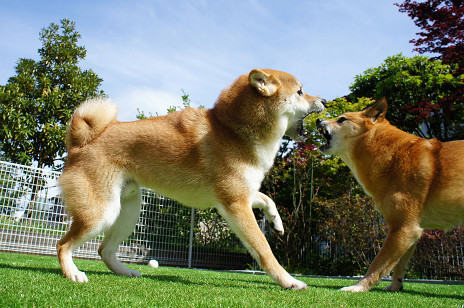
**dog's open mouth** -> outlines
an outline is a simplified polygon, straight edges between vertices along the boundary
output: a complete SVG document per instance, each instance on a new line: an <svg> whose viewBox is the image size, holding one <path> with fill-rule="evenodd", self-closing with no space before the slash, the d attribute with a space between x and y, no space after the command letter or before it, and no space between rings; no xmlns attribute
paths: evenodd
<svg viewBox="0 0 464 308"><path fill-rule="evenodd" d="M305 131L304 125L304 121L310 114L315 113L315 111L311 111L306 114L298 121L296 125L298 138L300 140L294 140L297 141L303 141L307 139L308 137L308 133L306 129Z"/></svg>
<svg viewBox="0 0 464 308"><path fill-rule="evenodd" d="M304 128L304 120L306 117L306 116L299 121L298 120L297 127L297 134L299 139L301 140L305 140L307 137L307 132Z"/></svg>
<svg viewBox="0 0 464 308"><path fill-rule="evenodd" d="M331 134L329 133L325 127L319 126L318 125L318 130L325 139L326 141L326 143L321 146L320 149L322 151L324 151L330 148L330 142L332 138Z"/></svg>

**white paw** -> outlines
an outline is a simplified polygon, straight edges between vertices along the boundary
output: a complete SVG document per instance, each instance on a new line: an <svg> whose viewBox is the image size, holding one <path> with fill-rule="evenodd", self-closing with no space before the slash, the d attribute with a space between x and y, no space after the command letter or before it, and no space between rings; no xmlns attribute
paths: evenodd
<svg viewBox="0 0 464 308"><path fill-rule="evenodd" d="M78 271L74 273L67 276L71 281L82 283L88 282L88 279L84 272L82 272Z"/></svg>
<svg viewBox="0 0 464 308"><path fill-rule="evenodd" d="M356 285L358 284L351 286L342 288L338 291L352 292L356 293L361 292L365 292L369 291L369 288L362 285Z"/></svg>
<svg viewBox="0 0 464 308"><path fill-rule="evenodd" d="M285 234L284 233L284 230L282 221L279 215L276 215L278 216L274 218L273 223L274 229L281 235Z"/></svg>
<svg viewBox="0 0 464 308"><path fill-rule="evenodd" d="M308 288L306 284L303 282L292 277L291 276L291 280L283 286L281 287L284 287L286 289L300 290L304 290Z"/></svg>

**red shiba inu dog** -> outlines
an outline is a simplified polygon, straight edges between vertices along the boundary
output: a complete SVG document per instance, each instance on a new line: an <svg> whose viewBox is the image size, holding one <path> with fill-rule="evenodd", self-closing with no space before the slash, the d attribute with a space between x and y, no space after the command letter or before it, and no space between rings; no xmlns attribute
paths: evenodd
<svg viewBox="0 0 464 308"><path fill-rule="evenodd" d="M317 121L317 127L328 142L319 149L325 154L338 155L347 164L366 193L373 198L376 207L385 217L389 230L387 237L381 249L363 278L353 286L342 288L343 291L360 292L367 291L393 269L393 282L384 289L391 291L402 291L404 274L407 264L415 249L416 243L424 229L451 229L462 224L464 219L464 141L441 142L437 140L427 140L407 133L392 126L385 117L387 106L387 100L383 99L363 112L352 112L344 114L334 121Z"/></svg>
<svg viewBox="0 0 464 308"><path fill-rule="evenodd" d="M290 276L277 262L253 215L252 208L262 208L278 232L284 233L282 223L273 201L258 191L265 174L272 165L284 134L298 141L304 139L303 120L309 113L323 111L325 100L305 94L300 83L292 75L274 70L254 69L249 74L241 76L229 87L222 92L213 108L208 110L189 108L163 116L132 122L120 122L116 120L117 108L107 100L89 100L76 109L68 129L66 141L68 156L60 182L65 203L73 220L69 231L57 244L58 256L63 274L72 281L87 282L87 276L77 269L72 259L72 252L86 241L105 231L105 237L99 249L99 253L106 265L116 274L130 276L140 276L140 272L128 268L117 259L115 253L120 243L130 235L139 217L141 200L139 185L148 187L187 206L203 209L215 207L261 266L282 288L303 289L307 288L306 284Z"/></svg>

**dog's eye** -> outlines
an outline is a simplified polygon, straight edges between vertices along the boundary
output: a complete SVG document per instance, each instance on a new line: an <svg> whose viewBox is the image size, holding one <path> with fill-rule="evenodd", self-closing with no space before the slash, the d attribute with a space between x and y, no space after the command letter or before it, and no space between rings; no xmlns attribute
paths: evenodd
<svg viewBox="0 0 464 308"><path fill-rule="evenodd" d="M299 96L303 96L303 91L301 87L297 92Z"/></svg>
<svg viewBox="0 0 464 308"><path fill-rule="evenodd" d="M340 117L337 121L337 123L341 124L342 123L348 119L344 117Z"/></svg>

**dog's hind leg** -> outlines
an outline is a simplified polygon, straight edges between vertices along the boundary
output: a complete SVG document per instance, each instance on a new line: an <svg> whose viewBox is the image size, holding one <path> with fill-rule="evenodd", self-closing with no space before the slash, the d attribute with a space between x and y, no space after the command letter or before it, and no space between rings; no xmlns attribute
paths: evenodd
<svg viewBox="0 0 464 308"><path fill-rule="evenodd" d="M255 197L252 203L252 208L258 208L263 210L269 222L273 223L274 228L282 235L284 234L284 230L282 221L275 204L274 201L267 196L260 192L258 192Z"/></svg>
<svg viewBox="0 0 464 308"><path fill-rule="evenodd" d="M385 291L393 291L395 292L404 290L403 289L403 282L407 265L416 248L417 242L400 258L400 259L397 265L394 267L392 281L390 285L384 288Z"/></svg>
<svg viewBox="0 0 464 308"><path fill-rule="evenodd" d="M138 220L141 208L141 192L138 184L132 181L128 181L122 189L120 198L121 208L119 215L114 223L105 233L104 239L99 249L99 253L107 267L115 273L119 275L132 276L141 276L140 272L128 268L116 258L116 252L118 247L132 232Z"/></svg>
<svg viewBox="0 0 464 308"><path fill-rule="evenodd" d="M87 282L88 280L84 272L79 271L72 259L72 255L74 250L87 241L95 237L113 225L119 215L120 209L120 202L121 182L119 177L115 174L111 172L106 172L103 181L93 181L93 186L86 181L86 177L73 174L61 176L60 182L66 202L70 207L70 212L73 219L70 229L62 239L58 242L57 247L58 258L64 275L72 281L81 282Z"/></svg>
<svg viewBox="0 0 464 308"><path fill-rule="evenodd" d="M274 256L268 242L259 228L250 205L247 199L223 205L217 208L219 212L227 222L234 233L240 238L242 242L251 254L258 262L263 269L283 288L288 289L302 290L307 288L305 283L294 278L289 274L285 270L278 262Z"/></svg>
<svg viewBox="0 0 464 308"><path fill-rule="evenodd" d="M106 197L98 197L92 191L88 191L88 195L84 200L78 201L80 192L73 191L73 201L73 207L79 210L74 210L72 223L70 229L62 239L57 243L57 252L59 261L64 275L72 281L81 282L87 282L88 280L84 272L79 271L72 259L73 251L84 243L98 235L114 222L120 205L116 204L110 202L109 206L104 206Z"/></svg>
<svg viewBox="0 0 464 308"><path fill-rule="evenodd" d="M72 259L73 251L77 249L82 244L98 235L102 231L102 227L86 225L78 220L74 220L69 230L66 234L57 244L57 252L59 261L63 275L72 281L79 282L87 282L88 280L84 272L79 271Z"/></svg>

